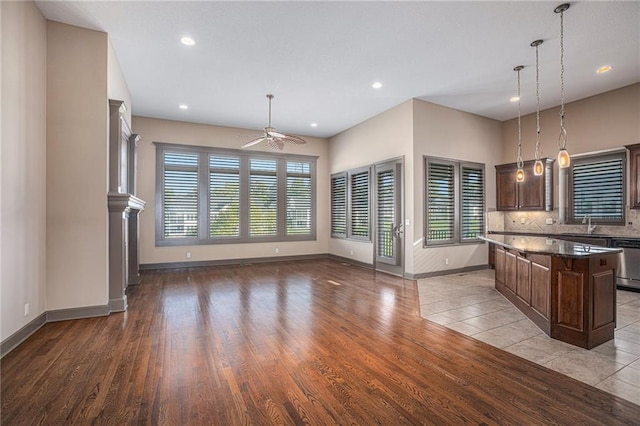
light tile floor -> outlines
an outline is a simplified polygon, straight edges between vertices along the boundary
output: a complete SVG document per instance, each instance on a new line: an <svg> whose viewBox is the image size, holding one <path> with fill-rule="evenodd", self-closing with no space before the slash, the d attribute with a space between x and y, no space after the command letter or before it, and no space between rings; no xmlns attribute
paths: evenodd
<svg viewBox="0 0 640 426"><path fill-rule="evenodd" d="M617 326L614 339L590 350L583 349L548 337L494 288L494 271L488 269L477 271L422 279L418 280L418 286L421 317L440 324L586 383L640 405L640 293L617 290Z"/></svg>

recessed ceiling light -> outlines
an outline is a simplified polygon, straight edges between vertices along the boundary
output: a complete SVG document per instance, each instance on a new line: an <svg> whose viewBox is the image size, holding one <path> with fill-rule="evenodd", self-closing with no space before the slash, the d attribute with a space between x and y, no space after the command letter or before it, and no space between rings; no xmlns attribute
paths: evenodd
<svg viewBox="0 0 640 426"><path fill-rule="evenodd" d="M382 87L382 83L378 82L374 82L372 85L372 88L376 89L380 89Z"/></svg>
<svg viewBox="0 0 640 426"><path fill-rule="evenodd" d="M189 107L185 104L180 104L179 107L182 110L187 110Z"/></svg>
<svg viewBox="0 0 640 426"><path fill-rule="evenodd" d="M183 44L188 46L192 46L196 44L195 40L187 36L183 37L180 40Z"/></svg>
<svg viewBox="0 0 640 426"><path fill-rule="evenodd" d="M517 96L513 96L515 97L510 98L510 102L516 102L520 100L520 97Z"/></svg>
<svg viewBox="0 0 640 426"><path fill-rule="evenodd" d="M318 123L313 122L313 123L310 124L310 126L314 128L317 127L318 127Z"/></svg>
<svg viewBox="0 0 640 426"><path fill-rule="evenodd" d="M602 74L607 72L611 70L612 68L611 66L607 65L598 68L596 72L599 74Z"/></svg>

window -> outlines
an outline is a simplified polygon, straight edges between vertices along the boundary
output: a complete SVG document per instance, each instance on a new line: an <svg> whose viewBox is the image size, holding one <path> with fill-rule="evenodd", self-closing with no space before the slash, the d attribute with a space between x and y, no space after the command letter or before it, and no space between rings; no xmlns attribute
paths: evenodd
<svg viewBox="0 0 640 426"><path fill-rule="evenodd" d="M369 184L369 169L362 171L350 174L350 236L356 238L369 240L369 211L370 207Z"/></svg>
<svg viewBox="0 0 640 426"><path fill-rule="evenodd" d="M625 225L625 207L626 203L625 192L625 182L626 152L620 152L603 155L579 157L572 159L572 164L569 173L569 223L581 223L583 219L588 216L593 220L599 223Z"/></svg>
<svg viewBox="0 0 640 426"><path fill-rule="evenodd" d="M219 238L240 237L240 159L236 157L216 155L210 155L209 160L209 218L210 238Z"/></svg>
<svg viewBox="0 0 640 426"><path fill-rule="evenodd" d="M425 246L472 242L476 243L480 241L478 237L484 230L484 209L485 199L484 164L460 162L453 160L425 157Z"/></svg>
<svg viewBox="0 0 640 426"><path fill-rule="evenodd" d="M461 206L460 212L461 218L461 233L460 237L461 241L477 240L479 235L484 232L484 168L482 167L461 164L461 198L460 202Z"/></svg>
<svg viewBox="0 0 640 426"><path fill-rule="evenodd" d="M165 238L169 239L187 237L197 237L198 233L198 154L164 152L164 189L163 193L164 203L164 212L163 221L165 233Z"/></svg>
<svg viewBox="0 0 640 426"><path fill-rule="evenodd" d="M331 181L331 235L335 237L347 237L347 224L346 220L347 214L347 202L346 181L347 177L346 173L332 176Z"/></svg>
<svg viewBox="0 0 640 426"><path fill-rule="evenodd" d="M157 155L156 245L181 245L275 241L314 240L316 236L315 221L315 173L316 157L251 152L235 150L156 143Z"/></svg>
<svg viewBox="0 0 640 426"><path fill-rule="evenodd" d="M366 167L333 175L331 179L331 236L336 237L370 241L370 215L371 195L370 168Z"/></svg>
<svg viewBox="0 0 640 426"><path fill-rule="evenodd" d="M306 235L311 233L312 225L312 207L313 203L312 192L312 185L311 164L308 162L292 161L287 161L287 179L286 184L287 188L286 217L286 235Z"/></svg>

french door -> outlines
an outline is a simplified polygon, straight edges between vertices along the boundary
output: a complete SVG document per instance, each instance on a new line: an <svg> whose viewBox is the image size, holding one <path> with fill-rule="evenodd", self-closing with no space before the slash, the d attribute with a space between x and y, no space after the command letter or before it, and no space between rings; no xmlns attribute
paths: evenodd
<svg viewBox="0 0 640 426"><path fill-rule="evenodd" d="M403 166L402 159L397 159L374 165L374 224L375 234L374 239L375 261L375 269L381 271L400 276L404 275L404 256L403 252L404 242L404 218L403 207L402 174Z"/></svg>

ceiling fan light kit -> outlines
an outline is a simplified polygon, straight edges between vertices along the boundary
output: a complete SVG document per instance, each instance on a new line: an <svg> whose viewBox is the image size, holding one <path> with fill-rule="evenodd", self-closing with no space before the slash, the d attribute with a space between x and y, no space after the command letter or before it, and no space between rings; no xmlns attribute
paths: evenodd
<svg viewBox="0 0 640 426"><path fill-rule="evenodd" d="M299 137L291 135L286 135L275 131L277 130L271 126L271 102L274 97L274 94L267 94L266 96L268 100L268 126L264 128L264 132L263 135L244 144L241 148L247 148L262 142L266 142L267 147L275 151L279 151L283 150L285 143L296 145L305 144L305 140Z"/></svg>

